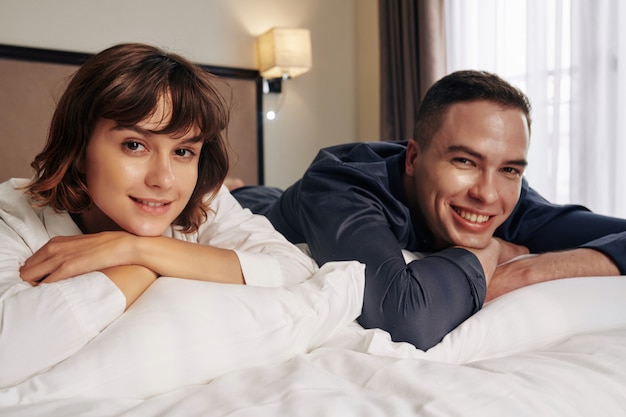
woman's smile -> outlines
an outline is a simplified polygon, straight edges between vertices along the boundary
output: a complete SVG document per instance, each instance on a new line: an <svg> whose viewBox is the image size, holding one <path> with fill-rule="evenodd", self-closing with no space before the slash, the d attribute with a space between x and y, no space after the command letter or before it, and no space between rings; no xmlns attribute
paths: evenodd
<svg viewBox="0 0 626 417"><path fill-rule="evenodd" d="M159 200L158 201L149 199L143 199L131 197L131 200L142 210L149 213L154 214L163 214L169 209L171 205L171 201L167 201Z"/></svg>

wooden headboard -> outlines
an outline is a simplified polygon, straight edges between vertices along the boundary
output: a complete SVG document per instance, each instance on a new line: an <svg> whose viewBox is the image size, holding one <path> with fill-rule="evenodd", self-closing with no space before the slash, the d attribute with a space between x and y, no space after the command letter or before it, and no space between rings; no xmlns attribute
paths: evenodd
<svg viewBox="0 0 626 417"><path fill-rule="evenodd" d="M57 101L71 76L90 54L84 53L4 45L0 44L0 182L13 177L30 177L34 174L29 164L34 157L45 145L49 123ZM232 109L228 137L233 150L229 176L240 178L247 184L263 184L262 80L257 70L204 65L199 65L205 70L223 78L227 85L219 88L230 89L222 92L227 99L232 96Z"/></svg>

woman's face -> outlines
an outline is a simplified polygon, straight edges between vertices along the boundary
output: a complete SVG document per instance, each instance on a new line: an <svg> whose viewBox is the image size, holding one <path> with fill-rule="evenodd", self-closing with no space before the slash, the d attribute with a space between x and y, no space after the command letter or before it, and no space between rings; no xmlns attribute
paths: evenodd
<svg viewBox="0 0 626 417"><path fill-rule="evenodd" d="M99 119L87 147L84 167L88 192L94 204L88 211L80 214L81 227L85 233L96 233L101 231L124 230L139 236L159 236L169 227L187 205L196 185L198 174L198 164L202 143L198 137L200 131L196 126L182 137L151 133L166 127L170 119L170 102L165 98L159 101L155 113L133 126L121 126L113 120Z"/></svg>

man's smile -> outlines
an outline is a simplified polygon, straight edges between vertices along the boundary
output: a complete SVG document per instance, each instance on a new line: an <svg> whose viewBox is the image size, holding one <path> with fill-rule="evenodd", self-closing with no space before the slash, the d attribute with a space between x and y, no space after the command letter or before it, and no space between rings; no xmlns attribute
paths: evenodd
<svg viewBox="0 0 626 417"><path fill-rule="evenodd" d="M461 217L466 220L473 223L486 223L491 217L491 216L480 214L474 213L455 207L453 207L454 211Z"/></svg>

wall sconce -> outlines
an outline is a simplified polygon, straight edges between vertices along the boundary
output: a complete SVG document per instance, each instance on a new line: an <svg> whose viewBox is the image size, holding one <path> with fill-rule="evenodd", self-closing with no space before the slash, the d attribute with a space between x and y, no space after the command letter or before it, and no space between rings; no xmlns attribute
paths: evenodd
<svg viewBox="0 0 626 417"><path fill-rule="evenodd" d="M259 70L262 76L267 79L288 78L294 78L309 71L312 65L311 43L310 38L310 31L306 29L280 28L273 28L263 34L258 36L256 40L259 64Z"/></svg>
<svg viewBox="0 0 626 417"><path fill-rule="evenodd" d="M264 93L282 93L282 81L299 76L309 71L312 66L312 59L310 33L309 29L279 28L273 28L256 38L257 53L260 73L264 80Z"/></svg>

